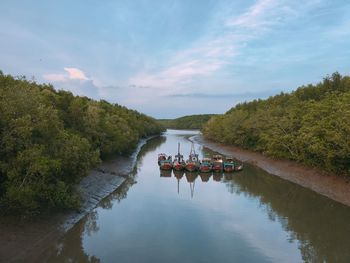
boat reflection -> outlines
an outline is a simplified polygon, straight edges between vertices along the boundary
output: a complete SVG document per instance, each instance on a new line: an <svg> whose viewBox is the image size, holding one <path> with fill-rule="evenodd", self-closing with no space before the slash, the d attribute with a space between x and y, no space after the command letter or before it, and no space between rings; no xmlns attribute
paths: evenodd
<svg viewBox="0 0 350 263"><path fill-rule="evenodd" d="M204 182L208 182L211 176L211 173L200 173L199 175L203 183Z"/></svg>
<svg viewBox="0 0 350 263"><path fill-rule="evenodd" d="M179 183L184 174L184 171L182 170L173 170L174 175L177 179L177 192L179 195Z"/></svg>
<svg viewBox="0 0 350 263"><path fill-rule="evenodd" d="M220 182L223 176L223 174L219 173L214 173L213 176L213 180L219 182Z"/></svg>
<svg viewBox="0 0 350 263"><path fill-rule="evenodd" d="M231 173L225 173L224 172L223 177L225 181L232 180L233 174Z"/></svg>
<svg viewBox="0 0 350 263"><path fill-rule="evenodd" d="M180 191L180 183L181 179L185 176L186 180L189 184L190 186L191 198L193 198L194 194L195 182L198 177L200 177L202 182L205 183L209 182L211 176L213 177L213 181L217 182L221 182L223 177L225 181L232 180L232 173L224 173L210 172L212 173L202 172L203 173L196 171L192 172L184 170L160 170L160 177L169 178L171 178L173 173L177 181L177 192L179 195Z"/></svg>
<svg viewBox="0 0 350 263"><path fill-rule="evenodd" d="M190 172L186 171L185 174L187 181L188 182L190 186L191 197L192 199L194 195L195 181L198 176L198 174L194 172Z"/></svg>
<svg viewBox="0 0 350 263"><path fill-rule="evenodd" d="M170 170L160 170L160 177L171 177L172 175L172 171Z"/></svg>
<svg viewBox="0 0 350 263"><path fill-rule="evenodd" d="M197 173L191 172L187 172L186 170L185 175L185 176L187 180L187 182L192 183L194 183L198 175Z"/></svg>
<svg viewBox="0 0 350 263"><path fill-rule="evenodd" d="M173 170L174 176L179 180L183 177L185 172L182 170L179 171Z"/></svg>

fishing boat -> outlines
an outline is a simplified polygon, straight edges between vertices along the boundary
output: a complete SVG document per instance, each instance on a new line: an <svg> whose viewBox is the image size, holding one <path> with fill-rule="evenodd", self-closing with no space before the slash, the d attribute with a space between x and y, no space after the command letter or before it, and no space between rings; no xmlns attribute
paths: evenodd
<svg viewBox="0 0 350 263"><path fill-rule="evenodd" d="M172 156L169 156L165 159L167 160L161 160L159 165L161 170L171 170L173 166L172 163Z"/></svg>
<svg viewBox="0 0 350 263"><path fill-rule="evenodd" d="M195 151L193 143L192 142L191 149L189 156L189 158L190 159L186 160L185 167L185 169L190 172L197 171L199 169L200 165L199 158L198 159L198 154L195 153Z"/></svg>
<svg viewBox="0 0 350 263"><path fill-rule="evenodd" d="M211 172L212 170L212 163L210 158L203 158L200 164L200 169L199 167L200 172L205 173Z"/></svg>
<svg viewBox="0 0 350 263"><path fill-rule="evenodd" d="M183 155L180 154L180 143L178 143L178 152L175 156L173 163L173 169L177 171L180 171L184 169L186 164L184 160Z"/></svg>
<svg viewBox="0 0 350 263"><path fill-rule="evenodd" d="M213 168L212 166L212 168L214 172L222 172L223 170L223 163L222 156L220 155L214 155L212 159Z"/></svg>
<svg viewBox="0 0 350 263"><path fill-rule="evenodd" d="M226 157L226 159L223 163L223 168L224 172L230 173L228 172L233 172L235 168L235 164L234 163L233 158L229 157Z"/></svg>
<svg viewBox="0 0 350 263"><path fill-rule="evenodd" d="M163 161L167 159L167 155L165 153L161 153L159 154L158 155L158 165L160 166L161 161Z"/></svg>

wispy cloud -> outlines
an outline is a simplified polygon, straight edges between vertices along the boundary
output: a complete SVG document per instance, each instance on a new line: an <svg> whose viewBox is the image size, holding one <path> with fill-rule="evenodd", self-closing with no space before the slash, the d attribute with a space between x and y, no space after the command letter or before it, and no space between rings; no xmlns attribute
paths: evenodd
<svg viewBox="0 0 350 263"><path fill-rule="evenodd" d="M200 43L192 48L178 52L174 56L169 62L168 66L152 73L148 72L142 72L130 78L129 82L131 85L160 88L171 88L178 87L178 88L188 85L196 77L208 76L209 75L223 67L227 63L227 59L231 57L235 54L235 48L234 44L230 43L230 37L225 37L221 38L219 37L210 40L204 43Z"/></svg>
<svg viewBox="0 0 350 263"><path fill-rule="evenodd" d="M212 58L208 57L206 58L193 58L193 60L185 61L180 62L177 64L172 65L165 69L155 74L141 73L129 79L129 81L132 85L145 87L162 88L172 87L176 85L184 85L190 81L192 77L200 76L204 76L209 74L215 71L220 68L225 62ZM205 59L207 63L203 63Z"/></svg>
<svg viewBox="0 0 350 263"><path fill-rule="evenodd" d="M242 53L249 43L263 37L277 27L281 27L289 21L296 19L301 15L306 14L316 6L324 1L322 0L311 0L302 5L291 0L258 0L251 6L238 15L233 16L221 17L216 22L216 29L209 32L207 36L199 40L189 48L176 53L170 58L167 66L160 68L154 68L150 70L144 70L129 78L129 84L134 85L147 87L158 88L160 93L169 94L170 91L185 92L192 86L192 93L199 89L198 78L210 77L227 66L237 64L235 58Z"/></svg>
<svg viewBox="0 0 350 263"><path fill-rule="evenodd" d="M151 87L155 87L164 89L171 88L181 89L199 76L209 76L231 62L242 46L249 40L254 38L259 34L261 29L266 29L276 24L280 16L292 10L286 6L283 6L275 0L259 0L245 12L237 17L230 17L222 20L220 26L223 30L219 34L215 33L200 41L190 48L176 53L173 58L169 60L168 67L159 70L142 72L130 78L129 83L133 85Z"/></svg>
<svg viewBox="0 0 350 263"><path fill-rule="evenodd" d="M274 94L276 94L276 90L261 90L263 91L249 92L245 92L225 93L199 93L201 92L193 93L187 93L173 94L165 95L165 97L180 98L188 98L201 99L205 98L212 99L229 99L233 98L238 99L242 99L261 98L265 98Z"/></svg>
<svg viewBox="0 0 350 263"><path fill-rule="evenodd" d="M274 0L259 0L244 13L237 17L227 19L226 24L226 25L231 26L237 27L237 26L241 27L254 28L259 28L263 26L269 26L273 24L273 23L275 23L270 21L274 19L274 17L269 18L268 16L270 12L270 11L275 10L275 8L278 3L278 1Z"/></svg>

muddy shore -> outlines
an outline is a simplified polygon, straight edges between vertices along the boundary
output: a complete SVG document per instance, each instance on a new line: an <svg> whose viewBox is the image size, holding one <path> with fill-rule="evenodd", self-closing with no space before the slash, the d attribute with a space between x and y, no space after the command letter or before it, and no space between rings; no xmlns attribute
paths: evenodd
<svg viewBox="0 0 350 263"><path fill-rule="evenodd" d="M150 137L140 141L137 148L130 157L116 157L104 162L96 168L90 172L88 176L84 177L77 187L77 190L81 192L82 198L82 205L79 211L52 215L48 215L30 219L14 217L0 217L0 262L38 262L43 261L39 257L51 244L57 240L83 217L94 208L100 201L118 188L126 179L130 174L135 166L138 154L141 148L146 142L155 137Z"/></svg>
<svg viewBox="0 0 350 263"><path fill-rule="evenodd" d="M190 138L192 140L212 150L220 153L224 155L231 156L240 161L257 166L271 174L278 176L284 179L295 183L304 187L312 190L333 200L341 203L350 206L350 178L343 178L331 173L327 173L319 169L310 167L288 160L276 159L269 157L267 157L260 153L242 149L237 147L212 142L205 139L200 135L197 135Z"/></svg>

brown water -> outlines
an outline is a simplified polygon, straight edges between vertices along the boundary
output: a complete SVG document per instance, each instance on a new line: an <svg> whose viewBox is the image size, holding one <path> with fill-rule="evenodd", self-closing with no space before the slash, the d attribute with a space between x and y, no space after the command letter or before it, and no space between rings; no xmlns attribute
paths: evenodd
<svg viewBox="0 0 350 263"><path fill-rule="evenodd" d="M101 202L99 206L74 227L42 257L45 262L350 262L350 208L329 199L297 185L271 175L253 166L245 165L244 172L220 175L160 173L157 163L157 154L163 152L174 155L177 150L177 143L181 142L182 152L186 156L190 149L190 143L187 138L197 132L169 130L163 137L151 140L142 148L133 175L116 191ZM206 153L213 154L207 149L195 144L197 152L202 156Z"/></svg>

